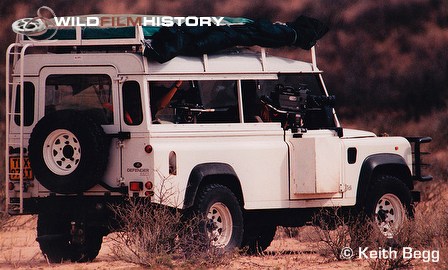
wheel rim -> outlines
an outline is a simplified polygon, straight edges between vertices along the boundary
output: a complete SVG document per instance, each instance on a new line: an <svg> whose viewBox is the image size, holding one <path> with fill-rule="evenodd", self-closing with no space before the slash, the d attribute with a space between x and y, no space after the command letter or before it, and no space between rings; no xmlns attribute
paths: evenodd
<svg viewBox="0 0 448 270"><path fill-rule="evenodd" d="M208 222L207 225L207 231L209 239L211 239L211 244L216 247L225 247L230 241L232 235L233 225L232 217L230 212L227 206L222 203L218 202L211 206L207 215Z"/></svg>
<svg viewBox="0 0 448 270"><path fill-rule="evenodd" d="M392 238L397 232L399 228L403 225L405 216L405 210L400 200L396 195L388 193L383 195L378 201L376 205L375 214L375 221L381 232L388 238Z"/></svg>
<svg viewBox="0 0 448 270"><path fill-rule="evenodd" d="M45 163L50 170L54 173L58 175L68 175L75 171L79 164L81 157L81 147L78 138L71 132L67 130L63 129L57 129L49 134L46 139L44 143L43 156Z"/></svg>

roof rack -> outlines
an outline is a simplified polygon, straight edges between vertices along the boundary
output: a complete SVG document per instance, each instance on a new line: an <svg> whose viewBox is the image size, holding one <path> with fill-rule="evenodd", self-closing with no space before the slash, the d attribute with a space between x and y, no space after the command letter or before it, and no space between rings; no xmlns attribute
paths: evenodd
<svg viewBox="0 0 448 270"><path fill-rule="evenodd" d="M20 44L31 44L34 46L87 46L110 45L139 45L143 39L149 39L163 27L156 25L141 25L142 21L141 18L146 16L155 17L162 17L158 15L116 14L95 14L91 15L85 15L73 17L59 17L59 24L68 23L74 21L81 25L73 26L69 25L59 26L54 30L47 31L41 34L36 33L30 38L24 35L18 35ZM88 18L109 17L111 16L125 20L131 18L131 24L121 24L117 22L111 26L106 27L102 26L88 26L87 22ZM252 21L251 19L236 17L222 17L221 24L230 25L241 25ZM49 20L56 26L55 18Z"/></svg>
<svg viewBox="0 0 448 270"><path fill-rule="evenodd" d="M148 26L134 25L136 26L116 27L103 28L99 27L83 27L79 26L69 27L65 27L58 29L56 34L47 33L37 37L30 38L25 35L17 34L17 42L23 46L27 45L30 47L86 47L93 46L91 47L130 46L140 46L132 50L135 51L139 51L139 47L142 46L142 40L149 39L160 29L160 27L154 26ZM263 70L266 70L267 62L266 48L257 46L260 50L262 66ZM318 70L317 65L315 47L313 46L310 51L313 70ZM204 65L207 66L208 55L204 53L203 57Z"/></svg>
<svg viewBox="0 0 448 270"><path fill-rule="evenodd" d="M18 35L20 44L30 44L33 46L90 46L113 45L141 45L141 40L147 38L154 33L158 29L152 29L156 27L145 27L141 26L114 28L102 28L89 28L78 26L75 27L58 29L56 35L50 39L45 39L47 35L42 35L39 39L35 38L31 39L24 35Z"/></svg>

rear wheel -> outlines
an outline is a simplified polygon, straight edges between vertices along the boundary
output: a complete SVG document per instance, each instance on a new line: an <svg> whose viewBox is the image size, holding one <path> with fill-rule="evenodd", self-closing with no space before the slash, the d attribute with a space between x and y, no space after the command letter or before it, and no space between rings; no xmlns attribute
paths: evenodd
<svg viewBox="0 0 448 270"><path fill-rule="evenodd" d="M69 219L61 216L52 216L48 214L38 214L37 231L37 240L39 244L40 248L42 252L49 262L54 263L60 263L67 260L71 260L70 233Z"/></svg>
<svg viewBox="0 0 448 270"><path fill-rule="evenodd" d="M274 238L276 231L276 226L264 226L262 227L254 227L249 230L245 231L244 235L243 246L247 248L247 254L259 254L265 251L270 245Z"/></svg>
<svg viewBox="0 0 448 270"><path fill-rule="evenodd" d="M42 213L38 215L37 234L37 240L42 252L49 262L54 263L60 263L64 261L70 260L74 262L85 262L94 260L99 252L101 247L103 234L102 231L97 229L83 226L73 229L69 218L62 215L51 215L46 213Z"/></svg>
<svg viewBox="0 0 448 270"><path fill-rule="evenodd" d="M84 233L82 228L80 234L85 233L85 235L80 235L78 240L76 236L72 238L77 241L72 241L72 247L71 260L74 262L86 262L91 261L97 257L101 248L103 235L100 230L93 228L86 228Z"/></svg>
<svg viewBox="0 0 448 270"><path fill-rule="evenodd" d="M231 250L241 245L243 233L243 218L241 209L238 200L232 191L225 186L217 184L212 184L206 186L200 191L193 211L205 218L205 223L200 227L201 231L210 241L210 245L227 250Z"/></svg>

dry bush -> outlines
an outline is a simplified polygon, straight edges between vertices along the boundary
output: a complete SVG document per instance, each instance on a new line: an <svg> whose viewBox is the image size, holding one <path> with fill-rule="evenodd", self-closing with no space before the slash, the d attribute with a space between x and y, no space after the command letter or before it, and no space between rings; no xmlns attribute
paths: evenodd
<svg viewBox="0 0 448 270"><path fill-rule="evenodd" d="M4 231L8 228L11 221L9 220L11 220L9 216L6 212L0 211L0 232ZM0 252L2 252L8 248L4 245L3 241L0 241Z"/></svg>
<svg viewBox="0 0 448 270"><path fill-rule="evenodd" d="M199 231L199 227L204 224L204 219L197 217L191 217L185 218L182 214L180 210L171 208L157 204L152 204L149 200L141 199L137 200L131 199L124 205L116 206L111 207L116 216L120 222L120 231L112 234L110 237L113 241L112 252L115 257L121 260L138 264L149 267L158 266L170 268L179 263L195 265L214 266L223 264L227 255L221 249L215 248L210 244L210 240Z"/></svg>
<svg viewBox="0 0 448 270"><path fill-rule="evenodd" d="M0 231L4 229L2 228L4 228L6 223L7 223L7 216L5 212L0 211Z"/></svg>
<svg viewBox="0 0 448 270"><path fill-rule="evenodd" d="M397 231L394 239L388 239L377 229L375 224L361 215L350 216L352 215L344 216L338 208L322 209L314 218L314 222L318 222L319 226L315 228L323 245L320 251L323 256L333 255L336 260L358 259L366 259L362 254L367 253L369 267L376 270L383 269L392 269L405 268L411 266L412 260L404 258L402 252L402 247L410 247L412 242L412 233L413 227L411 222L407 222L404 226ZM375 251L385 250L388 251L395 250L397 256L387 256L383 257ZM343 250L349 248L352 250L351 256L347 257ZM370 251L374 251L376 255L370 257ZM390 255L395 253L394 251Z"/></svg>
<svg viewBox="0 0 448 270"><path fill-rule="evenodd" d="M176 232L172 226L172 219L176 219L176 213L167 212L165 208L161 208L159 212L155 212L156 209L151 205L149 201L143 200L129 200L127 204L118 206L111 207L116 217L120 220L121 232L117 232L111 237L114 242L112 249L113 254L118 258L127 261L147 266L151 266L166 255L172 252L174 241L176 237Z"/></svg>
<svg viewBox="0 0 448 270"><path fill-rule="evenodd" d="M418 205L414 220L412 231L413 246L417 247L422 250L439 251L440 258L436 265L442 269L448 269L448 212L447 203L442 202L442 203L434 205L429 209L420 209Z"/></svg>
<svg viewBox="0 0 448 270"><path fill-rule="evenodd" d="M323 245L320 250L321 254L326 256L330 254L334 256L335 259L340 260L348 259L342 254L343 249L349 247L356 253L359 247L368 245L369 241L369 231L371 227L369 223L365 223L363 218L360 216L350 215L342 213L341 208L336 207L334 208L322 208L317 214L313 216L313 223L319 226L314 227L319 240Z"/></svg>
<svg viewBox="0 0 448 270"><path fill-rule="evenodd" d="M6 231L17 230L24 228L31 228L35 227L34 221L35 223L36 216L32 215L24 215L12 216L7 213L3 212L0 212L0 230Z"/></svg>
<svg viewBox="0 0 448 270"><path fill-rule="evenodd" d="M411 245L411 235L412 227L407 224L398 230L394 239L388 239L378 230L373 222L361 214L355 215L348 213L343 213L340 208L323 209L313 217L313 222L318 225L315 229L321 243L323 243L320 250L321 255L325 256L332 255L335 259L340 260L354 259L359 258L364 259L362 253L367 250L368 255L372 251L395 249ZM397 257L392 256L385 259L380 257L368 259L369 266L373 269L394 269L402 267L407 267L411 265L411 260L404 259L400 251L397 251ZM349 247L352 252L350 256L342 252Z"/></svg>
<svg viewBox="0 0 448 270"><path fill-rule="evenodd" d="M300 233L300 228L296 227L286 227L278 226L276 232L274 239L289 238L298 238Z"/></svg>
<svg viewBox="0 0 448 270"><path fill-rule="evenodd" d="M406 220L402 227L397 230L393 239L386 239L378 230L374 230L370 238L374 244L373 248L391 249L397 252L397 255L390 258L378 258L374 260L369 260L369 266L373 269L390 269L407 268L418 265L425 268L432 267L440 269L447 269L448 265L448 257L446 253L448 245L446 244L448 240L448 210L444 207L434 209L429 213L423 213L417 209L414 219ZM410 256L410 251L415 255ZM405 252L405 248L409 249Z"/></svg>
<svg viewBox="0 0 448 270"><path fill-rule="evenodd" d="M369 258L368 263L371 269L375 270L390 269L400 269L412 267L413 262L413 258L406 258L403 253L403 248L408 247L413 247L414 240L413 238L414 222L410 220L405 220L404 224L394 232L394 238L387 238L378 230L376 228L371 231L369 236L370 240L369 251L386 251L384 256L376 252L377 258ZM372 223L372 227L376 225Z"/></svg>
<svg viewBox="0 0 448 270"><path fill-rule="evenodd" d="M148 267L166 267L171 268L181 263L183 267L194 266L195 268L200 266L205 267L223 265L230 256L236 255L236 253L226 252L222 249L211 246L211 240L201 230L208 221L205 217L186 213L178 208L164 206L163 203L171 200L177 194L168 184L167 178L161 176L164 180L153 198L161 204L151 203L150 198L129 198L123 205L112 205L111 208L119 224L119 231L110 235L113 242L112 253L116 258Z"/></svg>
<svg viewBox="0 0 448 270"><path fill-rule="evenodd" d="M405 220L404 224L394 233L394 238L387 238L378 230L373 222L361 218L343 217L338 208L324 209L314 216L314 222L320 225L315 230L322 245L319 253L325 256L331 255L338 260L347 259L341 252L343 248L350 247L353 251L352 259L367 260L370 269L398 269L416 266L433 267L440 269L448 269L448 211L446 205L439 205L430 211L423 211L418 206L413 219Z"/></svg>
<svg viewBox="0 0 448 270"><path fill-rule="evenodd" d="M34 245L35 241L35 236L32 234L28 236L27 231L32 230L36 225L36 218L33 216L10 216L7 214L0 212L0 268L14 269L18 268L29 269L35 266L36 259L40 257L41 255L40 251L36 251L32 253L24 250ZM24 231L25 235L21 235Z"/></svg>

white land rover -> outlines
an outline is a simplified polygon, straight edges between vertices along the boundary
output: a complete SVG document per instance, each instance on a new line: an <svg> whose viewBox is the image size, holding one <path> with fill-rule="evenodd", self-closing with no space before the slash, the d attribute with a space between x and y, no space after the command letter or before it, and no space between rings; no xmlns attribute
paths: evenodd
<svg viewBox="0 0 448 270"><path fill-rule="evenodd" d="M130 197L146 199L152 202L206 215L211 220L203 232L213 236L213 244L227 249L243 246L262 251L270 245L277 226L300 226L309 220L315 211L324 207L363 210L373 218L386 236L403 222L405 215L412 215L412 203L419 200L419 192L414 191L414 181L426 181L432 178L421 174L420 146L432 138L378 137L370 132L342 128L333 109L334 97L328 94L320 71L317 67L313 48L311 63L266 55L265 51L253 52L237 49L199 57L179 56L162 64L149 60L141 54L142 26L132 29L133 37L87 38L78 26L71 38L43 42L20 35L17 43L11 44L7 53L7 116L6 179L8 212L12 214L38 214L37 241L51 262L67 258L78 260L91 260L97 256L104 236L110 232L109 224L113 217L107 204L123 203ZM161 201L157 194L164 186L175 194Z"/></svg>

